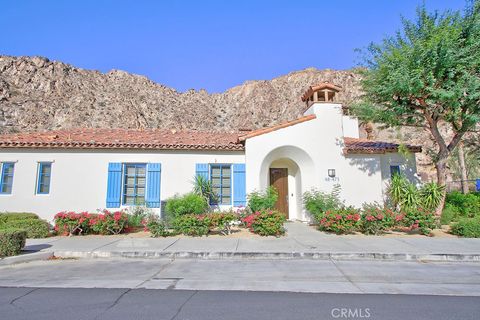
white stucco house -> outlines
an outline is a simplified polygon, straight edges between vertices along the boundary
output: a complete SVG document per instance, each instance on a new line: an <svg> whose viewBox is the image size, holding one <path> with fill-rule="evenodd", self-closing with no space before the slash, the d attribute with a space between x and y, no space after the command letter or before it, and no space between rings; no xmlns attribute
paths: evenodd
<svg viewBox="0 0 480 320"><path fill-rule="evenodd" d="M357 119L348 115L335 96L341 88L329 83L322 83L308 89L302 98L306 105L304 115L295 120L259 130L238 132L212 132L161 130L81 129L0 135L0 211L33 212L50 221L57 212L65 210L80 211L93 211L104 208L117 209L135 205L145 205L159 212L165 200L174 195L191 191L194 175L202 175L211 180L219 196L219 205L223 207L246 206L247 193L274 185L279 191L278 209L285 213L289 219L307 221L309 217L302 204L302 194L312 188L328 191L336 184L340 184L342 197L349 205L360 206L365 202L383 202L386 185L392 173L400 171L413 179L416 173L415 152L421 152L421 147L407 146L411 153L407 156L398 153L398 144L360 139Z"/></svg>

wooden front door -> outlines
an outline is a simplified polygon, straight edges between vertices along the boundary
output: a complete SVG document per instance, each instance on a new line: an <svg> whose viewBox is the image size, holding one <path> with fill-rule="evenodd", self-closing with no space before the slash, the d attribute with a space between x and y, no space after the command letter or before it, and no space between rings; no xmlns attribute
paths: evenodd
<svg viewBox="0 0 480 320"><path fill-rule="evenodd" d="M288 220L289 217L288 202L288 168L270 168L270 185L275 187L278 192L278 199L275 207L279 212L284 213Z"/></svg>

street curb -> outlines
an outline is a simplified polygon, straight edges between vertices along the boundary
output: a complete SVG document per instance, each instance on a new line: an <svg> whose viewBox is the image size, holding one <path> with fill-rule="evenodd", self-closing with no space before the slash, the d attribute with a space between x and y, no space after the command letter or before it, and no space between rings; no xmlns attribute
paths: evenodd
<svg viewBox="0 0 480 320"><path fill-rule="evenodd" d="M23 252L24 254L13 256L8 257L0 258L0 266L9 265L28 262L40 260L46 260L52 257L55 254L52 252L39 252L27 253Z"/></svg>
<svg viewBox="0 0 480 320"><path fill-rule="evenodd" d="M88 258L133 258L156 259L162 258L175 259L226 260L230 259L235 260L249 259L254 260L320 260L350 260L357 261L361 260L398 261L421 261L444 262L480 262L480 254L445 254L441 253L435 254L384 253L340 253L318 252L184 252L152 251L96 251L92 252L70 251L55 251L55 255L59 257Z"/></svg>

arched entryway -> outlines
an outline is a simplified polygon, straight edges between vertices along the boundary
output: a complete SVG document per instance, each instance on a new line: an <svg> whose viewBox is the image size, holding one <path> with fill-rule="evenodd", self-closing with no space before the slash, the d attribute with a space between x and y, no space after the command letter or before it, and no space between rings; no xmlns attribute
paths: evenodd
<svg viewBox="0 0 480 320"><path fill-rule="evenodd" d="M314 166L310 156L300 148L292 146L284 146L270 151L262 162L260 178L260 185L264 188L273 185L277 190L279 194L279 198L276 205L277 209L282 212L291 220L306 220L303 208L302 199L302 195L306 188L311 187L314 175Z"/></svg>

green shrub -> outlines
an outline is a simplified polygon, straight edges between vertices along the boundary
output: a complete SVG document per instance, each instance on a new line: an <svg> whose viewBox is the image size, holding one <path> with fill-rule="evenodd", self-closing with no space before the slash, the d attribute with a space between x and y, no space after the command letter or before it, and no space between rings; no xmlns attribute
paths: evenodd
<svg viewBox="0 0 480 320"><path fill-rule="evenodd" d="M433 229L437 226L435 216L433 212L420 207L418 208L413 208L403 211L404 217L404 225L408 227L412 230L419 229L421 233L425 235L429 235L432 229Z"/></svg>
<svg viewBox="0 0 480 320"><path fill-rule="evenodd" d="M253 192L248 195L248 206L252 212L255 212L263 210L273 209L278 199L278 192L273 186L269 186L266 190L262 192L256 191Z"/></svg>
<svg viewBox="0 0 480 320"><path fill-rule="evenodd" d="M191 236L199 236L208 235L210 222L207 216L203 215L188 214L186 215L182 215L178 216L173 220L172 225L174 230L178 233Z"/></svg>
<svg viewBox="0 0 480 320"><path fill-rule="evenodd" d="M285 215L275 210L261 210L263 211L258 211L251 214L242 219L242 221L249 230L254 233L264 236L279 236L284 234L285 232L283 225L286 220Z"/></svg>
<svg viewBox="0 0 480 320"><path fill-rule="evenodd" d="M360 226L360 214L356 209L351 207L336 209L326 211L323 217L319 222L319 229L321 230L334 232L338 234L343 234L350 233L357 230Z"/></svg>
<svg viewBox="0 0 480 320"><path fill-rule="evenodd" d="M480 217L476 217L474 218L463 218L461 219L457 222L452 225L451 233L464 237L479 238L480 238Z"/></svg>
<svg viewBox="0 0 480 320"><path fill-rule="evenodd" d="M441 216L440 223L443 225L447 225L451 223L452 222L456 221L460 218L462 214L461 213L457 207L451 204L447 203L444 208Z"/></svg>
<svg viewBox="0 0 480 320"><path fill-rule="evenodd" d="M26 230L27 234L27 238L46 238L49 234L50 227L49 223L44 220L32 218L27 218L29 219L10 220L2 225L0 225L0 229L9 229L9 228Z"/></svg>
<svg viewBox="0 0 480 320"><path fill-rule="evenodd" d="M446 203L455 206L461 214L461 217L466 217L471 218L476 216L480 216L480 197L475 193L471 193L465 194L455 191L447 194L446 199Z"/></svg>
<svg viewBox="0 0 480 320"><path fill-rule="evenodd" d="M340 185L335 185L331 193L327 193L313 189L304 193L303 196L303 201L306 209L312 216L317 223L323 218L325 212L329 210L334 210L342 208L344 206L343 202L339 199L340 189Z"/></svg>
<svg viewBox="0 0 480 320"><path fill-rule="evenodd" d="M0 257L16 255L20 253L22 249L25 245L27 234L25 230L10 228L12 229L6 229L0 230Z"/></svg>
<svg viewBox="0 0 480 320"><path fill-rule="evenodd" d="M172 220L178 217L183 215L196 214L201 214L205 213L208 209L208 204L204 197L193 193L188 193L184 195L177 195L167 200L165 208L166 215L169 220Z"/></svg>
<svg viewBox="0 0 480 320"><path fill-rule="evenodd" d="M142 227L143 225L143 221L153 214L153 212L151 209L144 206L132 206L127 209L128 222L128 226L131 227Z"/></svg>
<svg viewBox="0 0 480 320"><path fill-rule="evenodd" d="M172 235L172 232L169 231L166 224L164 220L158 219L149 219L146 223L146 229L151 232L152 237L166 237Z"/></svg>
<svg viewBox="0 0 480 320"><path fill-rule="evenodd" d="M0 225L7 223L10 221L15 220L34 219L39 219L38 215L34 214L35 213L17 212L7 212L3 213L0 213Z"/></svg>
<svg viewBox="0 0 480 320"><path fill-rule="evenodd" d="M458 191L452 191L454 192L447 193L446 196L445 202L448 204L461 208L463 205L463 203L465 196L464 194Z"/></svg>

